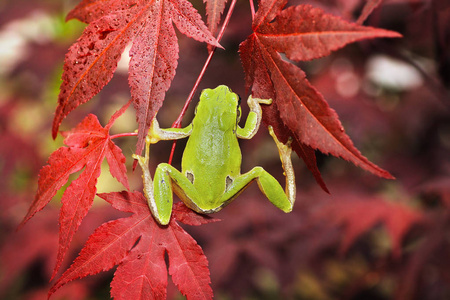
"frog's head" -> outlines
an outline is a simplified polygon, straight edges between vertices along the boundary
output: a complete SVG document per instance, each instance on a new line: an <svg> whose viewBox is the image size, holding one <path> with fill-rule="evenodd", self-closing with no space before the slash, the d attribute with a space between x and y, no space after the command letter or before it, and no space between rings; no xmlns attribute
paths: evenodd
<svg viewBox="0 0 450 300"><path fill-rule="evenodd" d="M204 120L206 122L213 122L215 119L223 130L230 129L235 129L240 119L241 114L240 97L234 93L225 85L221 85L214 89L207 89L203 90L200 97L200 101L197 106L195 111L196 119Z"/></svg>

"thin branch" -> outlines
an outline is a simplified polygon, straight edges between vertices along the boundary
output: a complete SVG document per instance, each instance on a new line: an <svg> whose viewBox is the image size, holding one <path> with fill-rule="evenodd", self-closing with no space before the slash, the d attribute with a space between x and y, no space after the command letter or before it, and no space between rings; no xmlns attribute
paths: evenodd
<svg viewBox="0 0 450 300"><path fill-rule="evenodd" d="M181 127L181 122L186 112L189 105L192 101L194 95L206 71L207 67L208 67L217 47L213 47L210 52L206 61L187 99L177 119L172 125L173 128L177 128ZM216 39L219 43L224 34L225 30L229 23L230 19L235 7L237 0L232 0L225 19L222 26L220 31ZM176 145L176 141L174 141L172 147L168 163L171 164L173 157L174 152Z"/></svg>
<svg viewBox="0 0 450 300"><path fill-rule="evenodd" d="M121 137L136 136L139 134L137 132L133 132L131 133L125 133L117 134L110 136L110 139L113 139Z"/></svg>
<svg viewBox="0 0 450 300"><path fill-rule="evenodd" d="M253 21L255 13L255 9L254 5L253 0L249 0L250 7L251 11L252 19Z"/></svg>

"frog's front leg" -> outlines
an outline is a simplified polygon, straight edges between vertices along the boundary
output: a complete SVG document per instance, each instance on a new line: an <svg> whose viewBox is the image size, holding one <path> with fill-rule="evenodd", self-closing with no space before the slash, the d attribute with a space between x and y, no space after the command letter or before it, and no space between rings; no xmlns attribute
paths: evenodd
<svg viewBox="0 0 450 300"><path fill-rule="evenodd" d="M160 224L165 225L169 223L172 207L172 195L170 191L170 197L162 198L158 195L163 193L164 185L159 184L159 178L161 178L161 166L165 164L158 165L155 175L155 182L157 182L156 187L154 185L148 164L149 162L149 152L150 144L156 143L160 140L174 140L183 138L189 136L192 131L192 124L184 128L175 128L161 129L155 117L150 127L149 132L146 138L145 155L144 157L134 154L133 156L138 162L142 170L143 176L142 174L144 189L144 193L148 201L149 206L152 213Z"/></svg>
<svg viewBox="0 0 450 300"><path fill-rule="evenodd" d="M251 139L257 132L260 126L261 121L262 117L262 110L260 104L268 105L272 103L272 99L264 99L254 98L250 95L247 101L250 111L245 124L244 129L238 126L237 131L237 137L244 139Z"/></svg>
<svg viewBox="0 0 450 300"><path fill-rule="evenodd" d="M261 167L255 167L250 171L236 178L227 189L222 197L223 207L235 198L251 183L256 180L260 189L269 200L277 207L286 212L292 211L296 196L295 176L291 160L291 139L285 144L281 143L277 138L274 133L272 126L269 126L269 132L274 139L278 149L286 179L285 191L281 186L279 182L270 174Z"/></svg>
<svg viewBox="0 0 450 300"><path fill-rule="evenodd" d="M182 128L173 128L161 129L157 120L155 116L152 121L147 137L146 142L154 144L161 140L175 140L187 137L191 134L192 130L192 123L186 127Z"/></svg>

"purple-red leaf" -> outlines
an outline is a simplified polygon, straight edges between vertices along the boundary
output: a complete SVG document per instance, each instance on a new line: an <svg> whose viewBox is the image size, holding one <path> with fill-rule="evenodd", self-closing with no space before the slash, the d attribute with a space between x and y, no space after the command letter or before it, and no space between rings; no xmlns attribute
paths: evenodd
<svg viewBox="0 0 450 300"><path fill-rule="evenodd" d="M266 23L271 22L287 3L287 0L260 0L259 3L258 10L255 15L252 23L252 27L253 31L257 32L260 26L262 26Z"/></svg>
<svg viewBox="0 0 450 300"><path fill-rule="evenodd" d="M257 35L260 41L269 46L278 52L285 53L289 59L306 61L329 55L331 52L341 48L348 44L359 40L378 37L400 37L401 35L395 32L376 28L361 26L350 23L338 17L326 14L320 9L307 5L300 5L287 8L279 13L276 17L274 22L260 26L257 30Z"/></svg>
<svg viewBox="0 0 450 300"><path fill-rule="evenodd" d="M341 251L346 251L355 241L355 240L378 224L383 224L386 228L392 242L392 252L395 257L399 257L401 253L401 244L404 236L413 225L423 221L423 217L420 212L412 209L401 203L392 203L380 198L373 198L367 201L363 201L354 199L342 199L338 201L329 202L320 209L314 217L320 220L326 219L329 223L344 227L344 236L341 245Z"/></svg>
<svg viewBox="0 0 450 300"><path fill-rule="evenodd" d="M206 5L207 22L209 30L214 35L217 30L217 25L219 24L221 15L223 13L227 0L203 0L203 1Z"/></svg>
<svg viewBox="0 0 450 300"><path fill-rule="evenodd" d="M361 14L356 22L356 23L361 25L367 19L374 9L378 7L381 4L382 0L368 0L364 6L363 10L362 10Z"/></svg>
<svg viewBox="0 0 450 300"><path fill-rule="evenodd" d="M308 5L293 6L281 11L286 2L282 1L267 0L261 2L253 22L253 33L240 45L240 53L246 76L246 86L252 89L254 96L262 98L273 98L276 109L272 109L270 114L268 109L264 109L263 120L266 124L276 127L280 127L280 121L286 128L285 132L294 138L293 146L297 153L303 158L321 186L326 189L318 171L312 149L317 149L324 153L340 157L352 162L356 165L381 177L393 178L389 173L367 160L354 146L344 129L335 111L331 109L323 97L308 81L304 72L296 66L282 59L279 52L283 53L291 60L308 60L325 56L349 43L359 40L377 37L396 37L401 36L395 32L352 24L337 17L325 13L321 10ZM287 137L281 131L275 132L283 142Z"/></svg>
<svg viewBox="0 0 450 300"><path fill-rule="evenodd" d="M328 104L319 92L313 87L309 83L304 72L299 68L282 60L278 53L269 53L267 49L261 48L264 55L266 65L268 65L272 79L276 87L276 99L278 99L277 106L281 119L294 133L296 139L307 145L324 153L343 158L368 171L381 177L392 178L389 173L372 163L359 152L345 133L344 129L335 111L330 108Z"/></svg>

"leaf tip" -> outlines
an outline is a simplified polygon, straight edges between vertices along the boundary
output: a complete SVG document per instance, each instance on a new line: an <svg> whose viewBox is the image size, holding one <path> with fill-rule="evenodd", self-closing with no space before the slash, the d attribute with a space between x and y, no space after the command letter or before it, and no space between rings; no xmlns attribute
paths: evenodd
<svg viewBox="0 0 450 300"><path fill-rule="evenodd" d="M16 230L17 231L21 230L25 225L35 214L35 213L39 211L40 210L37 210L33 209L33 205L32 203L27 213L24 217L23 219L17 227Z"/></svg>
<svg viewBox="0 0 450 300"><path fill-rule="evenodd" d="M391 174L390 173L386 171L387 172L387 176L385 177L384 178L392 180L396 180L396 177Z"/></svg>
<svg viewBox="0 0 450 300"><path fill-rule="evenodd" d="M371 172L378 176L385 179L394 180L397 178L394 176L389 172L381 168L379 168L379 171L377 173L373 172Z"/></svg>
<svg viewBox="0 0 450 300"><path fill-rule="evenodd" d="M218 41L215 46L218 48L223 49L221 50L225 50L225 49Z"/></svg>
<svg viewBox="0 0 450 300"><path fill-rule="evenodd" d="M404 36L400 33L395 31L388 30L385 30L386 33L386 37L391 38L401 38Z"/></svg>
<svg viewBox="0 0 450 300"><path fill-rule="evenodd" d="M58 134L58 128L53 127L52 132L52 136L53 140L55 140Z"/></svg>
<svg viewBox="0 0 450 300"><path fill-rule="evenodd" d="M56 114L53 121L52 128L52 136L53 140L55 140L57 136L59 131L59 127L60 125L62 120L60 116L59 117L57 112Z"/></svg>
<svg viewBox="0 0 450 300"><path fill-rule="evenodd" d="M16 232L20 231L25 225L29 219L30 218L25 218L28 216L25 216L23 220L21 222L16 228Z"/></svg>

